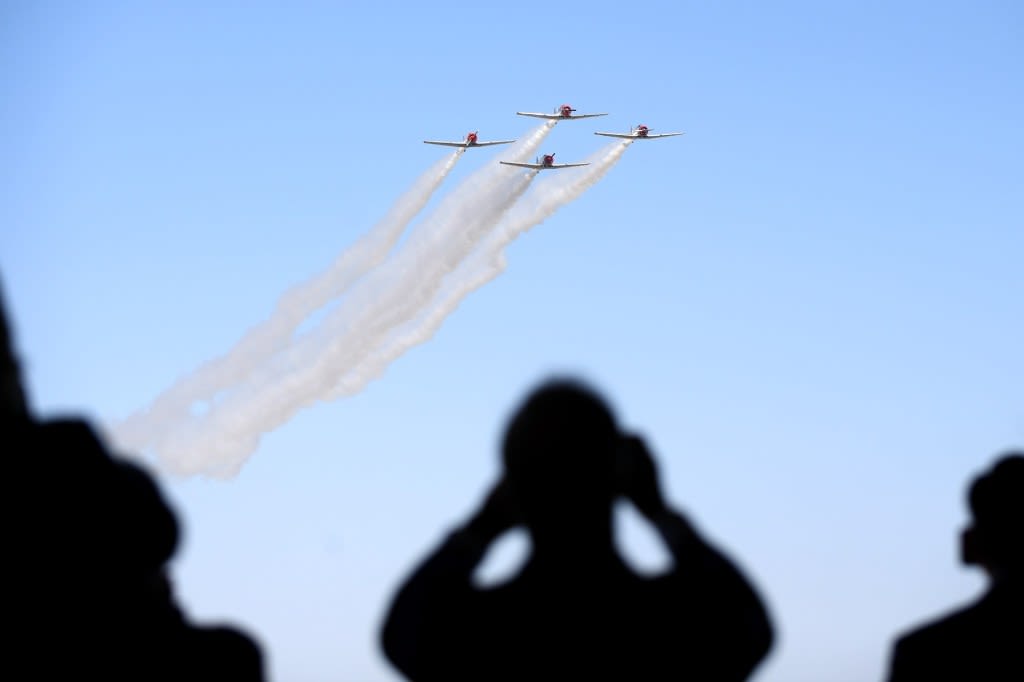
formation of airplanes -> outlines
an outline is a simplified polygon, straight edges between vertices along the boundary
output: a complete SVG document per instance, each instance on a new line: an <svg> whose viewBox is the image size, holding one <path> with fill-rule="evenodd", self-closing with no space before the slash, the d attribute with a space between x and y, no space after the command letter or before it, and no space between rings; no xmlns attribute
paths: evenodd
<svg viewBox="0 0 1024 682"><path fill-rule="evenodd" d="M577 114L575 109L568 104L564 104L555 108L552 113L526 112L516 112L517 115L552 120L572 120L599 117L609 115L605 113L591 113ZM464 149L514 143L516 140L479 141L478 131L468 132L462 141L423 140L427 144L455 147ZM630 128L628 133L602 132L595 132L594 135L625 139L656 139L686 134L681 132L659 133L652 133L648 126L642 124ZM526 168L539 171L544 170L585 166L589 163L554 163L554 153L537 158L534 163L525 163L506 161L500 161L501 164Z"/></svg>

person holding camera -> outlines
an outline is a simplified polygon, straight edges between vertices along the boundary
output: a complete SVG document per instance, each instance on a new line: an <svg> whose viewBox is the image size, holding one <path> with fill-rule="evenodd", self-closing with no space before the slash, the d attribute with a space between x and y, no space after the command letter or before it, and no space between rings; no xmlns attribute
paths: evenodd
<svg viewBox="0 0 1024 682"><path fill-rule="evenodd" d="M574 380L553 380L536 389L516 413L506 431L502 448L503 476L470 519L456 528L401 586L386 615L380 639L386 657L406 677L417 682L433 680L662 679L746 680L766 657L773 643L773 627L761 598L735 565L713 546L662 495L654 461L641 437L621 433L609 407L594 391ZM613 534L613 505L618 498L626 498L659 533L674 562L667 574L642 577L629 568L616 550ZM533 549L522 571L507 582L487 589L473 585L473 576L490 544L516 526L526 526Z"/></svg>

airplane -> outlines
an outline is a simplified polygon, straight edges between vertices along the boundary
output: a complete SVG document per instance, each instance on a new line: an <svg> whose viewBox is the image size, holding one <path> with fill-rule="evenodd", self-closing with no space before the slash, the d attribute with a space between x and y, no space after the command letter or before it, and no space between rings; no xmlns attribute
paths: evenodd
<svg viewBox="0 0 1024 682"><path fill-rule="evenodd" d="M578 114L574 114L575 110L569 104L564 104L559 107L556 107L551 114L545 113L523 112L516 112L517 115L547 119L552 120L579 119L604 116L608 113Z"/></svg>
<svg viewBox="0 0 1024 682"><path fill-rule="evenodd" d="M584 166L589 165L589 163L576 163L554 164L554 158L555 154L546 154L541 159L537 159L534 164L505 161L500 161L501 164L526 168L537 170L556 169Z"/></svg>
<svg viewBox="0 0 1024 682"><path fill-rule="evenodd" d="M671 133L651 134L647 125L639 125L634 128L631 128L629 133L620 133L596 132L593 134L604 136L628 139L653 139L681 135L686 134L677 132Z"/></svg>
<svg viewBox="0 0 1024 682"><path fill-rule="evenodd" d="M438 145L463 148L464 149L472 147L480 147L513 143L516 140L482 141L478 141L478 132L474 131L467 134L463 141L443 141L425 140L424 143Z"/></svg>

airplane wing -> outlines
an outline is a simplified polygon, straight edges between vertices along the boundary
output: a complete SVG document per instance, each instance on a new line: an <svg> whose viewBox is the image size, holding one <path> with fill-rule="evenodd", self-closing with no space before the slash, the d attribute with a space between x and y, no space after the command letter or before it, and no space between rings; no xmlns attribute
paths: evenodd
<svg viewBox="0 0 1024 682"><path fill-rule="evenodd" d="M563 164L554 164L545 168L561 168L578 167L590 165L589 163L567 163Z"/></svg>
<svg viewBox="0 0 1024 682"><path fill-rule="evenodd" d="M595 135L626 139L633 139L637 136L630 134L625 134L605 132L594 132Z"/></svg>
<svg viewBox="0 0 1024 682"><path fill-rule="evenodd" d="M502 140L498 141L489 141L477 142L470 146L487 146L507 144L515 142L515 140Z"/></svg>
<svg viewBox="0 0 1024 682"><path fill-rule="evenodd" d="M462 148L467 147L467 143L463 141L458 142L452 141L437 141L425 140L424 143L429 144L445 146L454 147L460 147Z"/></svg>
<svg viewBox="0 0 1024 682"><path fill-rule="evenodd" d="M589 114L572 114L570 118L575 119L580 119L587 118L605 116L609 114L605 113L591 113Z"/></svg>
<svg viewBox="0 0 1024 682"><path fill-rule="evenodd" d="M645 139L651 139L674 136L683 135L686 133L668 133L654 134L648 133Z"/></svg>
<svg viewBox="0 0 1024 682"><path fill-rule="evenodd" d="M525 168L534 169L541 169L545 167L540 164L523 163L517 162L500 161L501 164Z"/></svg>
<svg viewBox="0 0 1024 682"><path fill-rule="evenodd" d="M523 112L516 112L517 115L546 119L560 119L563 117L559 114L545 113Z"/></svg>

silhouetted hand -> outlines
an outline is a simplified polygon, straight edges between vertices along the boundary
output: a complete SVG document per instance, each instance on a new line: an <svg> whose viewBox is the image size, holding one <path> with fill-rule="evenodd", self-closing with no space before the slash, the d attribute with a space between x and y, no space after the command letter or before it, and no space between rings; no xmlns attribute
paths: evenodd
<svg viewBox="0 0 1024 682"><path fill-rule="evenodd" d="M624 435L621 440L617 465L618 487L620 494L630 501L645 518L652 521L665 514L668 510L660 489L655 462L645 443L638 435Z"/></svg>
<svg viewBox="0 0 1024 682"><path fill-rule="evenodd" d="M492 489L485 500L484 504L476 513L467 525L467 529L487 542L492 541L507 531L519 525L522 521L518 505L506 480L502 478Z"/></svg>

